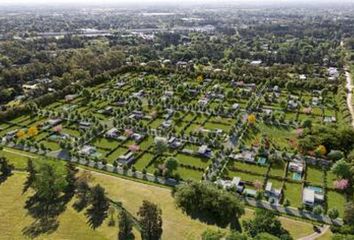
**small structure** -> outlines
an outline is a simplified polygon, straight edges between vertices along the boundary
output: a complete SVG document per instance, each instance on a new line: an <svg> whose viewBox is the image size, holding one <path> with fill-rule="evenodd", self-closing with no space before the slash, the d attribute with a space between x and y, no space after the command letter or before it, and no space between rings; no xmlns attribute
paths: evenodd
<svg viewBox="0 0 354 240"><path fill-rule="evenodd" d="M137 143L142 141L144 138L144 136L140 134L136 133L134 133L130 136L136 143L137 141Z"/></svg>
<svg viewBox="0 0 354 240"><path fill-rule="evenodd" d="M282 193L281 189L279 189L273 188L272 183L268 181L266 185L264 194L268 199L268 200L274 204L278 205L281 199Z"/></svg>
<svg viewBox="0 0 354 240"><path fill-rule="evenodd" d="M70 94L65 96L65 100L66 102L70 102L77 98L79 96L76 94Z"/></svg>
<svg viewBox="0 0 354 240"><path fill-rule="evenodd" d="M129 152L125 154L120 156L118 159L118 163L121 164L130 164L135 158L134 159L134 154L133 152Z"/></svg>
<svg viewBox="0 0 354 240"><path fill-rule="evenodd" d="M91 123L86 121L80 121L79 124L79 128L81 129L85 129L83 130L90 128L91 127Z"/></svg>
<svg viewBox="0 0 354 240"><path fill-rule="evenodd" d="M215 183L221 186L225 189L228 189L235 188L238 193L242 193L245 187L245 186L244 182L242 182L240 177L235 177L231 180L226 180L218 179Z"/></svg>
<svg viewBox="0 0 354 240"><path fill-rule="evenodd" d="M300 80L306 80L307 78L305 74L300 74L299 77Z"/></svg>
<svg viewBox="0 0 354 240"><path fill-rule="evenodd" d="M260 65L262 62L261 60L253 60L255 61L251 61L250 64L256 66Z"/></svg>
<svg viewBox="0 0 354 240"><path fill-rule="evenodd" d="M175 137L171 137L168 141L168 145L172 148L180 148L178 147L182 146L182 142L180 141Z"/></svg>
<svg viewBox="0 0 354 240"><path fill-rule="evenodd" d="M204 157L206 157L210 158L212 154L212 150L210 148L209 149L207 145L204 145L200 146L198 150L198 154Z"/></svg>
<svg viewBox="0 0 354 240"><path fill-rule="evenodd" d="M237 103L234 103L231 108L234 110L238 110L240 107L241 106Z"/></svg>
<svg viewBox="0 0 354 240"><path fill-rule="evenodd" d="M323 121L326 123L335 123L336 121L336 117L332 116L325 116Z"/></svg>
<svg viewBox="0 0 354 240"><path fill-rule="evenodd" d="M161 125L163 128L168 129L172 126L172 121L170 120L165 120Z"/></svg>
<svg viewBox="0 0 354 240"><path fill-rule="evenodd" d="M257 194L257 191L253 189L246 188L243 193L246 197L250 197L255 198Z"/></svg>
<svg viewBox="0 0 354 240"><path fill-rule="evenodd" d="M105 137L110 138L116 139L120 136L119 131L117 128L112 128L105 133Z"/></svg>
<svg viewBox="0 0 354 240"><path fill-rule="evenodd" d="M15 138L16 135L18 131L18 129L17 129L7 132L5 136L4 135L4 139L7 141L10 141Z"/></svg>
<svg viewBox="0 0 354 240"><path fill-rule="evenodd" d="M255 163L255 159L256 153L253 151L249 150L245 150L239 153L233 154L232 153L229 157L236 160L239 160L251 163Z"/></svg>
<svg viewBox="0 0 354 240"><path fill-rule="evenodd" d="M90 156L96 153L97 151L95 147L88 145L84 145L79 152L80 155Z"/></svg>
<svg viewBox="0 0 354 240"><path fill-rule="evenodd" d="M313 207L318 204L322 204L324 201L324 196L322 188L309 186L303 189L303 204L304 204L309 207Z"/></svg>

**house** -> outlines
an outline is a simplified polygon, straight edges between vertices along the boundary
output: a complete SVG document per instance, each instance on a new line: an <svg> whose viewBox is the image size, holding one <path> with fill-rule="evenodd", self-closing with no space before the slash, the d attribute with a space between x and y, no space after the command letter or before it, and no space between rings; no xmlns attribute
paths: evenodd
<svg viewBox="0 0 354 240"><path fill-rule="evenodd" d="M82 129L87 129L91 127L91 123L89 122L84 121L80 121L79 124L79 128Z"/></svg>
<svg viewBox="0 0 354 240"><path fill-rule="evenodd" d="M288 108L291 109L296 109L299 105L297 101L296 100L290 99L288 102Z"/></svg>
<svg viewBox="0 0 354 240"><path fill-rule="evenodd" d="M236 110L240 108L240 105L238 103L234 103L231 108L234 110Z"/></svg>
<svg viewBox="0 0 354 240"><path fill-rule="evenodd" d="M256 154L254 151L246 150L245 150L241 152L236 154L231 154L229 157L236 160L239 160L251 163L253 163L255 162L255 158Z"/></svg>
<svg viewBox="0 0 354 240"><path fill-rule="evenodd" d="M305 74L300 74L299 77L300 80L306 80L307 78Z"/></svg>
<svg viewBox="0 0 354 240"><path fill-rule="evenodd" d="M14 139L14 138L16 135L18 131L18 129L17 129L7 132L5 136L4 135L4 139L7 141L11 141L10 140Z"/></svg>
<svg viewBox="0 0 354 240"><path fill-rule="evenodd" d="M123 155L119 156L118 161L118 163L123 164L129 164L135 159L134 154L133 152L129 152Z"/></svg>
<svg viewBox="0 0 354 240"><path fill-rule="evenodd" d="M273 188L272 183L268 181L266 185L264 194L268 199L271 202L277 205L279 204L282 194L282 193L281 189L279 189Z"/></svg>
<svg viewBox="0 0 354 240"><path fill-rule="evenodd" d="M207 145L203 145L201 146L200 146L198 150L198 154L204 156L202 157L206 157L210 158L212 154L212 150L210 148L209 149Z"/></svg>
<svg viewBox="0 0 354 240"><path fill-rule="evenodd" d="M329 67L327 71L328 71L328 74L329 76L328 80L333 81L334 81L339 77L339 73L337 68L333 67Z"/></svg>
<svg viewBox="0 0 354 240"><path fill-rule="evenodd" d="M309 207L313 207L318 204L322 204L324 201L324 194L322 188L309 186L303 189L303 204L304 204Z"/></svg>
<svg viewBox="0 0 354 240"><path fill-rule="evenodd" d="M174 113L174 110L172 109L166 109L166 112L163 117L166 119L168 119L172 117Z"/></svg>
<svg viewBox="0 0 354 240"><path fill-rule="evenodd" d="M302 174L304 170L304 166L302 162L298 161L292 161L294 162L290 162L288 166L289 171L296 172Z"/></svg>
<svg viewBox="0 0 354 240"><path fill-rule="evenodd" d="M105 133L105 137L110 138L116 139L117 138L120 136L119 131L117 128L112 128Z"/></svg>
<svg viewBox="0 0 354 240"><path fill-rule="evenodd" d="M277 85L273 87L273 92L280 92L280 89L278 85Z"/></svg>
<svg viewBox="0 0 354 240"><path fill-rule="evenodd" d="M244 182L242 182L240 177L233 177L233 179L231 180L226 180L218 179L215 183L220 186L222 186L224 189L228 189L235 188L238 193L242 193L245 187L245 186Z"/></svg>
<svg viewBox="0 0 354 240"><path fill-rule="evenodd" d="M136 98L140 98L144 96L144 90L141 90L132 94L132 97Z"/></svg>
<svg viewBox="0 0 354 240"><path fill-rule="evenodd" d="M42 127L42 129L44 129L45 130L55 126L61 123L62 121L62 119L58 118L54 119L50 119L45 122Z"/></svg>
<svg viewBox="0 0 354 240"><path fill-rule="evenodd" d="M167 129L171 127L172 125L172 121L170 120L166 120L160 125L164 128Z"/></svg>
<svg viewBox="0 0 354 240"><path fill-rule="evenodd" d="M130 116L129 114L129 118L131 119L135 118L133 119L142 119L144 117L144 113L141 111L134 110L134 112L133 110Z"/></svg>
<svg viewBox="0 0 354 240"><path fill-rule="evenodd" d="M65 96L65 101L68 102L72 101L78 97L78 95L76 94L70 94Z"/></svg>
<svg viewBox="0 0 354 240"><path fill-rule="evenodd" d="M208 98L202 98L204 99L200 99L198 102L199 105L202 106L206 106L208 104L209 100Z"/></svg>
<svg viewBox="0 0 354 240"><path fill-rule="evenodd" d="M312 100L312 105L317 106L320 104L321 100L321 98L319 97L313 97Z"/></svg>
<svg viewBox="0 0 354 240"><path fill-rule="evenodd" d="M256 66L260 65L262 62L261 60L253 60L255 61L251 61L250 64Z"/></svg>
<svg viewBox="0 0 354 240"><path fill-rule="evenodd" d="M323 121L326 123L335 123L336 121L336 117L334 116L325 116Z"/></svg>
<svg viewBox="0 0 354 240"><path fill-rule="evenodd" d="M168 145L172 148L180 148L178 147L182 146L182 142L175 137L171 137L168 141Z"/></svg>
<svg viewBox="0 0 354 240"><path fill-rule="evenodd" d="M140 134L136 133L134 133L130 136L135 142L139 142L143 140L144 138L144 136Z"/></svg>
<svg viewBox="0 0 354 240"><path fill-rule="evenodd" d="M121 88L126 85L126 83L122 81L118 81L117 83L116 81L114 88L117 89Z"/></svg>
<svg viewBox="0 0 354 240"><path fill-rule="evenodd" d="M98 111L98 113L109 115L112 115L113 111L113 107L109 106L108 105L105 109L101 110Z"/></svg>
<svg viewBox="0 0 354 240"><path fill-rule="evenodd" d="M80 156L81 155L89 156L95 154L97 151L95 147L87 145L84 145L79 152Z"/></svg>

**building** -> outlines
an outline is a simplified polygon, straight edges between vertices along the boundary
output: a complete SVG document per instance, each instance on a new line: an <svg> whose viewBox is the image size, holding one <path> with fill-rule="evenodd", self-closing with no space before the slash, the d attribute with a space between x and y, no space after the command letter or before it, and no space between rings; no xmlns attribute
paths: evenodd
<svg viewBox="0 0 354 240"><path fill-rule="evenodd" d="M175 137L171 137L168 141L169 146L172 148L180 148L178 147L182 146L183 143Z"/></svg>
<svg viewBox="0 0 354 240"><path fill-rule="evenodd" d="M218 179L215 183L221 186L225 189L228 189L235 188L238 193L242 193L245 187L245 186L244 182L242 182L240 177L235 177L231 180L226 180Z"/></svg>
<svg viewBox="0 0 354 240"><path fill-rule="evenodd" d="M106 132L105 137L110 138L116 139L120 136L119 131L117 128L112 128Z"/></svg>
<svg viewBox="0 0 354 240"><path fill-rule="evenodd" d="M322 188L309 186L303 189L303 204L304 204L309 207L313 207L318 204L322 204L324 201L324 196Z"/></svg>
<svg viewBox="0 0 354 240"><path fill-rule="evenodd" d="M87 145L84 145L79 152L79 154L87 156L90 156L96 153L97 151L95 147Z"/></svg>
<svg viewBox="0 0 354 240"><path fill-rule="evenodd" d="M278 205L281 199L282 193L281 189L279 189L273 188L272 183L268 181L266 185L264 194L268 199L268 200L274 204Z"/></svg>
<svg viewBox="0 0 354 240"><path fill-rule="evenodd" d="M76 94L70 94L65 96L65 101L68 102L72 101L78 97L78 95Z"/></svg>
<svg viewBox="0 0 354 240"><path fill-rule="evenodd" d="M127 165L129 164L135 159L134 154L133 152L129 152L125 154L120 156L118 159L118 163L123 164L127 164Z"/></svg>
<svg viewBox="0 0 354 240"><path fill-rule="evenodd" d="M79 124L79 128L82 129L87 129L91 127L91 123L89 122L84 121L80 121Z"/></svg>
<svg viewBox="0 0 354 240"><path fill-rule="evenodd" d="M200 146L198 150L198 154L204 157L206 157L210 158L212 154L212 150L210 148L209 149L207 145L204 145Z"/></svg>

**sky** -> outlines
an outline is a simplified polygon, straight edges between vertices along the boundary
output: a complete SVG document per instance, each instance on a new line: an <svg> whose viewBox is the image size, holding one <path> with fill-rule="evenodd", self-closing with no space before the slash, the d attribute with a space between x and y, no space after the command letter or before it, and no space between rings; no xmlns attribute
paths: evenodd
<svg viewBox="0 0 354 240"><path fill-rule="evenodd" d="M299 2L304 3L308 2L315 3L313 2L323 3L323 2L336 4L347 3L354 3L354 0L0 0L0 5L30 5L34 4L47 5L106 5L135 5L133 4L144 5L176 4L180 5L194 3L192 4L211 3L215 4L228 3L238 4L247 3L255 4L276 3L281 3L279 4L289 3L293 4Z"/></svg>

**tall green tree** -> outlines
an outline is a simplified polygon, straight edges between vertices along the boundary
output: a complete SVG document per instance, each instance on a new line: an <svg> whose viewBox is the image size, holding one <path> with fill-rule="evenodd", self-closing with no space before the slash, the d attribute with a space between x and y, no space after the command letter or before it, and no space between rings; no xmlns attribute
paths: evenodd
<svg viewBox="0 0 354 240"><path fill-rule="evenodd" d="M142 228L141 235L143 240L159 240L161 237L163 230L162 228L162 224L161 209L159 209L157 205L148 201L144 200L142 205L139 210L137 214L139 217L139 222Z"/></svg>
<svg viewBox="0 0 354 240"><path fill-rule="evenodd" d="M87 209L86 214L87 218L88 216L88 222L90 226L94 229L98 227L102 224L104 220L107 216L107 212L109 208L109 202L107 197L106 196L105 189L99 185L97 185L91 189L91 198L90 200L91 206Z"/></svg>
<svg viewBox="0 0 354 240"><path fill-rule="evenodd" d="M133 228L132 222L127 213L123 210L119 212L119 224L118 222L119 229L118 236L118 240L126 240L133 239L134 237L132 231L132 226Z"/></svg>
<svg viewBox="0 0 354 240"><path fill-rule="evenodd" d="M27 191L32 185L34 183L37 172L35 168L32 160L28 158L26 170L28 174L25 182L23 188L23 193L27 192Z"/></svg>

